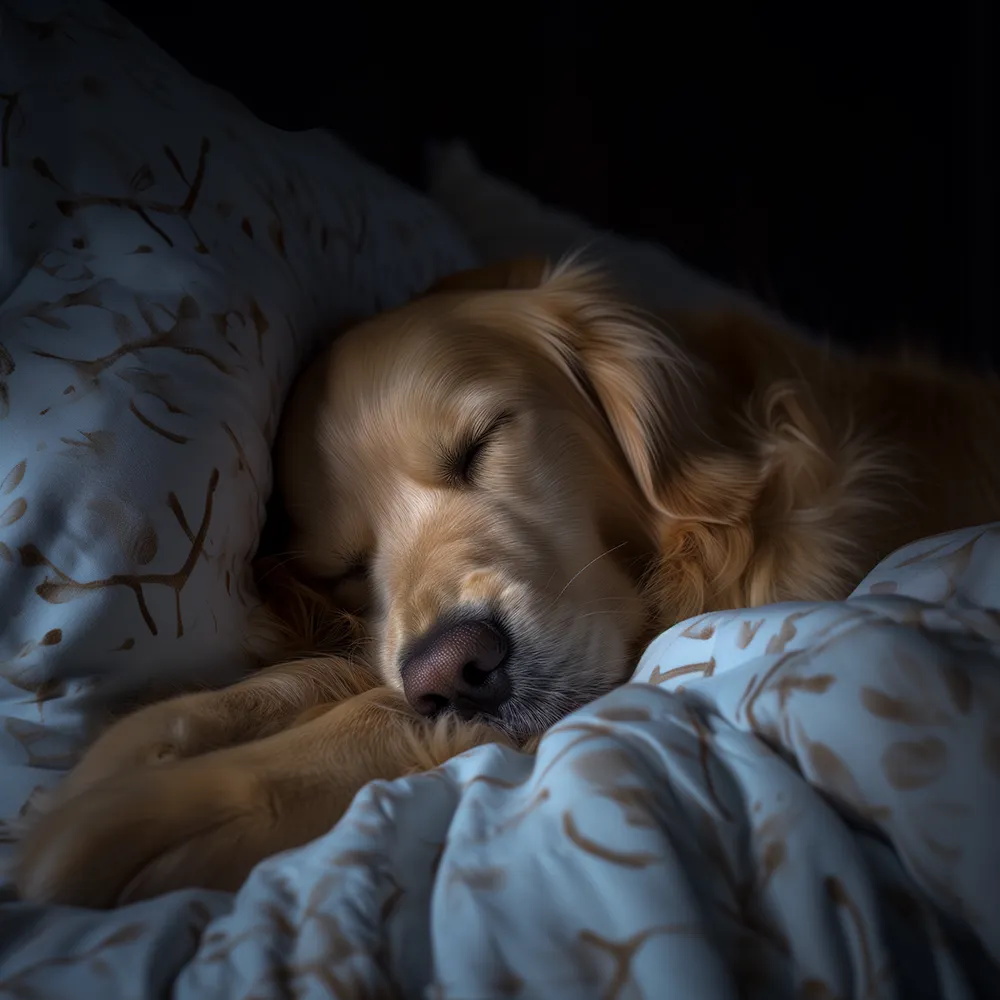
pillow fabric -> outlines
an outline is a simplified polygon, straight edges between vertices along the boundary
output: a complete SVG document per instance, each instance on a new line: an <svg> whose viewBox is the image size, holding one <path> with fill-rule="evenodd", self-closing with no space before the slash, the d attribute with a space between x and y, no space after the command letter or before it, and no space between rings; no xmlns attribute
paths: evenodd
<svg viewBox="0 0 1000 1000"><path fill-rule="evenodd" d="M302 359L344 322L401 303L440 276L471 265L469 247L439 209L360 160L325 132L286 133L264 125L227 95L194 79L110 8L96 1L0 0L0 744L0 816L12 816L43 772L70 764L83 736L77 712L95 677L141 682L159 673L219 683L243 666L240 640L256 597L248 571L270 486L269 450L285 393Z"/></svg>

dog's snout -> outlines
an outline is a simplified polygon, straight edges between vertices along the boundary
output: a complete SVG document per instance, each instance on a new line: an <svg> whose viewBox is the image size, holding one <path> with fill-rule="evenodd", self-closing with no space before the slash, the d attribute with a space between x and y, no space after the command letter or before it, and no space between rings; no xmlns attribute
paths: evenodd
<svg viewBox="0 0 1000 1000"><path fill-rule="evenodd" d="M430 629L403 662L401 672L405 697L413 708L423 715L432 716L449 709L467 717L478 714L495 715L511 693L510 681L504 666L508 653L508 642L501 629L491 622L475 618L454 623L442 623Z"/></svg>

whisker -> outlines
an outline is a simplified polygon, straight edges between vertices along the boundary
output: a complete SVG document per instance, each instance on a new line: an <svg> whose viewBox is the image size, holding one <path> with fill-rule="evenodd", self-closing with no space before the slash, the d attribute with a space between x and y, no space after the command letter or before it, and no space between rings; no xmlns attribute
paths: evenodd
<svg viewBox="0 0 1000 1000"><path fill-rule="evenodd" d="M265 561L272 558L276 558L284 556L303 556L307 553L303 550L294 550L290 549L279 552L268 553L265 555L260 556L261 561Z"/></svg>
<svg viewBox="0 0 1000 1000"><path fill-rule="evenodd" d="M257 582L258 584L269 577L273 573L299 558L303 557L306 553L298 552L296 553L286 553L284 558L267 567L264 571L257 576ZM269 557L268 562L272 558L277 557Z"/></svg>
<svg viewBox="0 0 1000 1000"><path fill-rule="evenodd" d="M589 568L608 555L624 547L626 543L623 542L606 550L592 559L571 577L556 597L554 603L558 601L568 588Z"/></svg>
<svg viewBox="0 0 1000 1000"><path fill-rule="evenodd" d="M626 597L607 596L590 599L579 606L585 608L600 603L606 603L613 602L619 604L629 604L634 598Z"/></svg>

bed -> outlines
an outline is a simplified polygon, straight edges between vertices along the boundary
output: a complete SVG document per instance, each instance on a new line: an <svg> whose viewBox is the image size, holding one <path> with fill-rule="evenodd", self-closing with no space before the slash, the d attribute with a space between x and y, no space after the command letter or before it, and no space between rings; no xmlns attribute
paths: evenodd
<svg viewBox="0 0 1000 1000"><path fill-rule="evenodd" d="M674 626L648 648L629 684L567 718L546 736L536 757L483 746L430 773L365 788L342 821L315 842L262 863L237 895L186 891L107 913L23 904L6 884L0 907L0 998L137 997L554 997L909 997L957 1000L1000 993L1000 526L987 525L916 543L884 559L846 602L786 605L703 616ZM715 301L735 296L659 250L598 233L484 173L461 145L434 152L430 200L400 187L324 133L283 133L262 125L225 95L199 84L100 2L1 0L0 38L0 811L4 858L33 790L56 783L89 737L103 698L162 682L222 683L243 669L240 635L256 599L248 571L270 486L269 443L294 369L338 325L395 304L450 270L521 251L559 253L586 242L651 306Z"/></svg>

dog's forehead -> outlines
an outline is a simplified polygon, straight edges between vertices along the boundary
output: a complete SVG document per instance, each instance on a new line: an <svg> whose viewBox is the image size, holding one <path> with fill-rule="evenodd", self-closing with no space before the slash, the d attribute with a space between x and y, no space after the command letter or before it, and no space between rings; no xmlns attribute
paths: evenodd
<svg viewBox="0 0 1000 1000"><path fill-rule="evenodd" d="M461 412L478 409L492 393L523 391L536 368L537 353L519 339L478 324L452 312L411 308L377 318L345 335L335 347L330 364L330 396L344 419L361 416L369 420L379 415L394 419L404 418L408 410L418 410L422 417L458 418Z"/></svg>

